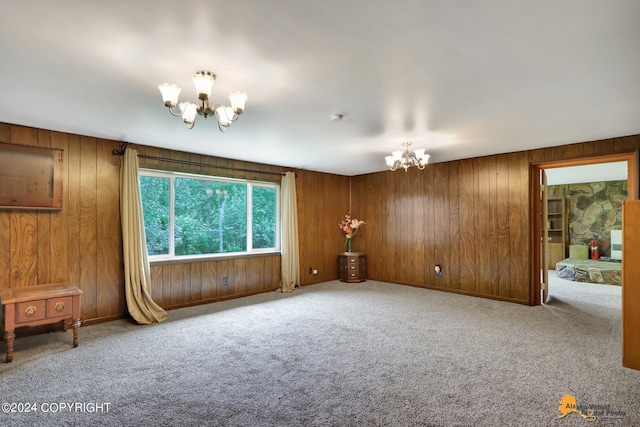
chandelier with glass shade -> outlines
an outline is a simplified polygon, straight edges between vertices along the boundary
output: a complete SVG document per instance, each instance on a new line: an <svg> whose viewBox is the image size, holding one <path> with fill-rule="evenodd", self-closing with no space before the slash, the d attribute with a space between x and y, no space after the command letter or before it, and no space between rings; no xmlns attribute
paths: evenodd
<svg viewBox="0 0 640 427"><path fill-rule="evenodd" d="M215 73L208 71L198 71L192 78L198 97L198 102L190 100L184 102L178 103L178 99L181 89L174 84L164 83L158 86L163 98L163 102L173 116L182 117L183 121L189 129L193 128L196 119L198 115L206 119L212 116L216 117L218 125L220 131L225 132L229 127L233 121L237 120L244 110L247 97L246 93L237 91L230 92L229 97L231 103L231 107L218 103L211 103L209 99L211 95L211 90L216 78Z"/></svg>
<svg viewBox="0 0 640 427"><path fill-rule="evenodd" d="M386 163L391 171L395 171L400 167L404 168L405 172L411 167L416 167L420 170L424 169L429 160L430 155L425 153L425 149L420 148L413 151L414 155L410 156L409 147L413 144L410 142L403 142L404 151L401 150L393 151L391 155L385 157Z"/></svg>

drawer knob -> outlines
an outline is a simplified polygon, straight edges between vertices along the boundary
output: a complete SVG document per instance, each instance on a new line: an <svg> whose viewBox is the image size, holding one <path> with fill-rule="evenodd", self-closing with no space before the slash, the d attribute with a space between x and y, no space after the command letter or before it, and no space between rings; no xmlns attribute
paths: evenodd
<svg viewBox="0 0 640 427"><path fill-rule="evenodd" d="M55 308L56 312L60 312L64 310L65 306L64 302L58 302L55 304Z"/></svg>
<svg viewBox="0 0 640 427"><path fill-rule="evenodd" d="M37 310L36 306L30 305L25 309L25 314L27 317L31 317L34 316Z"/></svg>

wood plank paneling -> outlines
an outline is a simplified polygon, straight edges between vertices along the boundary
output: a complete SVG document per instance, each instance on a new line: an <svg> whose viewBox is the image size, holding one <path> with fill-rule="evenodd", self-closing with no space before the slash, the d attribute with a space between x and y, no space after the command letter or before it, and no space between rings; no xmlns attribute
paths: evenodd
<svg viewBox="0 0 640 427"><path fill-rule="evenodd" d="M486 247L489 247L487 252L489 259L490 267L488 276L489 284L486 294L493 295L499 295L499 283L496 279L499 274L499 262L496 262L496 256L498 252L498 225L497 221L498 215L498 207L496 202L498 195L498 184L497 157L493 156L489 158L489 192L487 196L489 212L489 238Z"/></svg>
<svg viewBox="0 0 640 427"><path fill-rule="evenodd" d="M217 282L218 288L218 295L225 297L229 297L241 293L240 289L236 289L237 286L234 268L234 259L221 261L221 269L222 275ZM227 284L225 284L224 279L226 276L228 279Z"/></svg>
<svg viewBox="0 0 640 427"><path fill-rule="evenodd" d="M401 277L409 284L525 303L529 303L529 226L529 161L551 161L596 154L612 154L640 149L640 137L633 136L551 148L429 165L424 171L384 172L351 177L299 170L297 184L302 285L337 279L336 253L344 251L343 236L336 226L347 211L368 222L354 241L355 249L368 253L370 278L395 282ZM119 159L109 152L121 143L0 123L0 139L8 142L37 145L42 144L64 149L64 176L63 207L61 211L39 212L20 210L0 210L0 286L16 287L39 284L41 280L69 281L83 288L83 321L90 321L125 315L118 194L117 190ZM171 308L213 301L277 289L280 277L280 255L246 257L241 261L226 259L176 264L157 264L152 267L152 295L162 307ZM184 171L279 182L280 176L221 169L217 166L238 165L270 171L283 171L278 166L258 165L137 145L138 152L207 163L212 166L184 165ZM141 159L141 166L169 169L176 165L164 161ZM437 261L443 265L443 277L437 280L433 277L433 266ZM317 268L319 275L308 275L308 267ZM230 285L222 285L223 276L229 276Z"/></svg>
<svg viewBox="0 0 640 427"><path fill-rule="evenodd" d="M623 365L627 367L640 370L640 312L638 308L640 304L640 265L637 261L636 251L640 244L640 200L623 201L623 250L622 263L623 273L622 300L623 304L622 308L623 316L622 324L623 336Z"/></svg>
<svg viewBox="0 0 640 427"><path fill-rule="evenodd" d="M37 255L38 251L37 215L34 213L13 212L10 217L10 234L17 237L10 239L10 287L17 287L34 286L38 284L38 280L37 276L38 272L37 263L38 259Z"/></svg>
<svg viewBox="0 0 640 427"><path fill-rule="evenodd" d="M98 251L97 238L97 205L98 201L97 188L97 143L96 138L80 137L80 213L79 217L80 229L80 287L83 291L82 302L82 316L88 318L98 318L98 290L96 285L97 281L97 255Z"/></svg>
<svg viewBox="0 0 640 427"><path fill-rule="evenodd" d="M476 249L475 253L476 275L476 287L475 291L481 294L491 295L491 271L492 255L490 251L491 233L492 225L490 212L493 201L489 199L490 193L490 158L487 157L475 159L476 181L474 187L474 207L475 205L474 224L475 236L481 242Z"/></svg>
<svg viewBox="0 0 640 427"><path fill-rule="evenodd" d="M80 137L73 135L69 135L69 149L65 157L65 166L67 167L68 185L67 190L62 190L67 193L68 201L67 209L69 218L69 226L67 238L63 243L67 245L69 254L69 272L67 281L80 287L80 255L81 251L80 234L80 176L81 172L80 163Z"/></svg>
<svg viewBox="0 0 640 427"><path fill-rule="evenodd" d="M519 158L520 190L518 203L521 208L520 224L517 228L522 249L513 255L518 259L519 263L518 277L517 282L518 290L514 297L517 301L528 301L530 296L529 293L529 287L531 274L530 267L531 263L530 248L530 234L531 228L529 198L530 200L530 182L529 180L530 168L528 152L519 152Z"/></svg>
<svg viewBox="0 0 640 427"><path fill-rule="evenodd" d="M510 285L509 297L514 298L525 297L525 295L521 295L522 289L527 283L524 280L526 276L526 260L529 252L527 243L522 237L521 229L523 221L523 216L528 208L526 202L523 206L520 202L523 190L528 195L528 182L522 182L521 175L521 169L523 166L521 162L522 153L512 153L507 155L508 161L509 185L508 189L509 195L509 223L510 237L509 241L510 245L509 262L512 278Z"/></svg>
<svg viewBox="0 0 640 427"><path fill-rule="evenodd" d="M346 177L307 171L297 171L296 186L298 202L299 239L300 255L301 285L307 285L337 279L338 275L337 262L337 254L345 251L344 236L337 226L349 210L349 178ZM363 232L354 239L354 251L363 248L370 231L363 228ZM317 275L309 274L309 268L319 270ZM355 210L351 213L356 217L361 214Z"/></svg>
<svg viewBox="0 0 640 427"><path fill-rule="evenodd" d="M437 264L443 266L447 266L447 270L451 264L450 259L450 245L451 241L449 223L450 219L448 197L449 188L447 180L448 164L446 163L432 164L433 179L431 189L431 198L434 202L433 223L426 222L426 226L432 226L433 232L432 240L434 247L433 264L427 264L426 269L427 285L435 287L449 288L450 284L451 272L447 271L439 276L435 276L434 266Z"/></svg>
<svg viewBox="0 0 640 427"><path fill-rule="evenodd" d="M417 215L409 212L407 216L409 226L413 241L408 248L409 260L407 264L415 267L407 269L414 273L410 283L419 284L430 284L433 279L432 268L439 248L435 248L433 244L435 232L434 224L436 223L435 213L438 205L434 192L434 174L417 174L409 183L411 202L411 211L415 212L426 211L427 215Z"/></svg>
<svg viewBox="0 0 640 427"><path fill-rule="evenodd" d="M449 164L448 192L449 210L449 264L441 266L448 272L442 274L446 274L450 277L449 288L459 290L461 289L460 267L460 225L459 202L459 174L460 162L453 162Z"/></svg>
<svg viewBox="0 0 640 427"><path fill-rule="evenodd" d="M171 307L173 303L172 300L172 287L177 285L172 281L171 269L171 265L161 265L157 267L151 265L151 270L157 268L161 270L159 277L161 278L162 288L162 307L165 308ZM181 281L176 283L181 286L182 282ZM156 285L152 282L152 288Z"/></svg>
<svg viewBox="0 0 640 427"><path fill-rule="evenodd" d="M119 176L121 157L112 155L112 151L118 148L118 145L108 141L99 141L96 148L97 170L96 180L97 190L96 199L97 207L96 238L100 243L96 249L97 318L117 316L124 310L124 300L121 289L124 283L120 280L123 263L119 197L119 181L112 178Z"/></svg>
<svg viewBox="0 0 640 427"><path fill-rule="evenodd" d="M43 284L52 283L52 279L51 270L52 266L51 259L52 250L51 245L51 212L40 210L37 213L37 230L38 235L37 244L37 257L38 255L37 266L38 270L37 277L37 283ZM37 130L37 146L51 148L51 132L44 130Z"/></svg>
<svg viewBox="0 0 640 427"><path fill-rule="evenodd" d="M572 144L565 147L564 157L567 158L573 158L582 157L584 153L584 145L582 144Z"/></svg>
<svg viewBox="0 0 640 427"><path fill-rule="evenodd" d="M464 160L460 162L459 187L459 209L460 231L460 281L461 289L467 292L476 293L476 262L475 258L476 244L475 222L474 189L475 179L474 162L471 158L470 160Z"/></svg>
<svg viewBox="0 0 640 427"><path fill-rule="evenodd" d="M368 236L364 252L377 255L375 260L369 262L369 277L373 279L429 287L463 293L528 303L528 208L528 160L527 152L517 153L429 165L423 172L412 169L408 172L384 172L352 177L353 199L357 205L371 204L368 211L376 230ZM443 277L435 279L432 266L439 262L443 269ZM423 238L414 234L421 225Z"/></svg>
<svg viewBox="0 0 640 427"><path fill-rule="evenodd" d="M398 280L396 268L398 260L397 256L398 252L399 233L398 230L400 226L396 204L396 200L398 192L397 183L398 178L395 173L384 172L385 184L380 187L386 189L388 197L385 202L385 212L386 218L384 222L386 224L380 231L386 238L384 244L385 252L383 269L384 267L383 277L387 277L383 280L394 282ZM405 266L399 266L402 268Z"/></svg>
<svg viewBox="0 0 640 427"><path fill-rule="evenodd" d="M10 276L11 268L11 242L10 211L0 209L0 287L9 287L11 282ZM9 142L11 141L11 126L4 123L0 123L0 141Z"/></svg>
<svg viewBox="0 0 640 427"><path fill-rule="evenodd" d="M184 294L185 285L183 282L183 278L182 269L184 264L170 264L168 267L170 282L169 280L170 288L170 296L169 300L170 302L170 306L179 306L186 302L185 293Z"/></svg>
<svg viewBox="0 0 640 427"><path fill-rule="evenodd" d="M152 285L150 290L152 298L158 305L163 306L167 306L163 298L162 287L163 283L162 278L162 268L150 268L151 283Z"/></svg>
<svg viewBox="0 0 640 427"><path fill-rule="evenodd" d="M405 172L398 174L393 174L394 177L399 178L397 182L399 196L395 200L396 211L398 212L398 220L395 225L395 234L398 239L398 256L396 260L397 265L401 266L416 265L410 262L410 253L411 249L416 247L413 243L412 234L415 231L410 228L411 223L409 219L412 208L411 203L411 198L409 190L409 173ZM414 283L413 276L413 268L399 268L397 271L396 279L402 283ZM419 180L420 176L411 176L411 181Z"/></svg>
<svg viewBox="0 0 640 427"><path fill-rule="evenodd" d="M69 245L67 240L55 236L67 236L69 231L69 183L69 175L68 166L63 169L63 176L62 209L50 213L51 219L51 226L50 231L52 236L51 241L51 275L50 282L54 283L58 283L67 281L69 277ZM55 148L59 148L63 150L63 165L69 153L69 138L67 134L53 132L51 139L51 146Z"/></svg>
<svg viewBox="0 0 640 427"><path fill-rule="evenodd" d="M204 262L201 269L202 279L201 277L202 289L202 296L203 300L209 300L213 299L217 297L217 287L216 283L218 275L217 272L217 263L208 261L210 262Z"/></svg>
<svg viewBox="0 0 640 427"><path fill-rule="evenodd" d="M196 302L202 300L202 263L193 263L189 265L190 268L188 272L190 279L191 286L190 291L190 295L189 302Z"/></svg>
<svg viewBox="0 0 640 427"><path fill-rule="evenodd" d="M280 258L277 254L252 257L241 257L213 260L153 265L151 269L153 294L157 303L167 310L206 302L218 301L230 298L277 290L279 283L279 272ZM228 277L229 285L223 285L224 276ZM265 274L269 275L268 279L264 279Z"/></svg>

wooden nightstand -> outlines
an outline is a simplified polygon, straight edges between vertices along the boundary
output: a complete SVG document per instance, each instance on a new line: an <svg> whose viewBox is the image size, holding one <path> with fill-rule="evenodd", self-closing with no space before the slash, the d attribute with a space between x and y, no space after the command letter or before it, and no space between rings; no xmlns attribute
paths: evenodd
<svg viewBox="0 0 640 427"><path fill-rule="evenodd" d="M366 256L364 253L356 252L346 252L338 255L338 259L339 279L344 282L353 283L366 281Z"/></svg>
<svg viewBox="0 0 640 427"><path fill-rule="evenodd" d="M82 291L76 287L71 287L67 284L61 283L42 285L18 288L8 288L0 290L0 299L4 309L4 318L5 340L7 344L6 362L11 362L13 358L13 347L16 327L44 325L70 319L73 330L73 347L78 347L78 329L80 325L81 299Z"/></svg>

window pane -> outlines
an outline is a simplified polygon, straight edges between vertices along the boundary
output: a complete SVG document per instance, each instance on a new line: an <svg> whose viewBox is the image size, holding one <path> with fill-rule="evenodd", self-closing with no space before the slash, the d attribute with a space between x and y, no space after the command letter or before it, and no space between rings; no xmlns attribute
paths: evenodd
<svg viewBox="0 0 640 427"><path fill-rule="evenodd" d="M139 176L145 230L147 242L148 255L169 255L169 179L165 178L145 176Z"/></svg>
<svg viewBox="0 0 640 427"><path fill-rule="evenodd" d="M246 189L247 185L217 181L188 178L175 178L175 234L174 238L175 255L190 255L220 253L241 252L246 251Z"/></svg>
<svg viewBox="0 0 640 427"><path fill-rule="evenodd" d="M256 249L275 248L276 244L276 220L277 193L275 188L254 186L252 192L252 247Z"/></svg>

